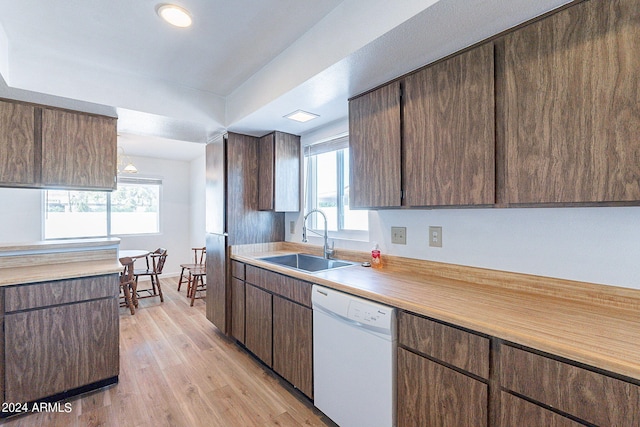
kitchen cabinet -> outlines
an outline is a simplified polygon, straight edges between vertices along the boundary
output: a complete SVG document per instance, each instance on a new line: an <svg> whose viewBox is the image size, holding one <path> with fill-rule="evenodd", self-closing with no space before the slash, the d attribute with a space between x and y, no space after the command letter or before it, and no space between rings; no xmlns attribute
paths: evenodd
<svg viewBox="0 0 640 427"><path fill-rule="evenodd" d="M406 312L400 311L398 315L397 404L397 426L487 426L489 419L489 363L490 347L488 338L474 333Z"/></svg>
<svg viewBox="0 0 640 427"><path fill-rule="evenodd" d="M245 264L232 260L231 263L232 276L231 283L231 312L232 316L231 323L231 336L232 336L241 343L245 344L245 284L244 280L245 276Z"/></svg>
<svg viewBox="0 0 640 427"><path fill-rule="evenodd" d="M0 287L0 403L6 402L5 398L5 352L3 343L5 342L4 337L4 289Z"/></svg>
<svg viewBox="0 0 640 427"><path fill-rule="evenodd" d="M300 137L298 136L276 131L262 137L259 141L259 209L280 212L296 212L300 210Z"/></svg>
<svg viewBox="0 0 640 427"><path fill-rule="evenodd" d="M106 190L116 190L117 149L116 119L111 118L61 110L44 108L42 112L42 186Z"/></svg>
<svg viewBox="0 0 640 427"><path fill-rule="evenodd" d="M350 192L350 208L397 207L401 206L401 133L400 82L394 82L350 100L349 104Z"/></svg>
<svg viewBox="0 0 640 427"><path fill-rule="evenodd" d="M117 381L119 370L119 334L118 299L119 281L117 273L108 275L39 283L26 285L8 286L4 288L4 338L2 345L4 352L5 392L4 397L7 402L29 402L69 392L82 387L103 386Z"/></svg>
<svg viewBox="0 0 640 427"><path fill-rule="evenodd" d="M508 420L530 417L539 417L535 419L528 418L530 425L547 425L546 420L552 417L548 411L535 410L521 402L515 400L509 393L516 393L545 407L560 412L553 417L559 420L557 425L570 425L568 417L599 426L640 426L640 385L635 381L625 381L568 361L510 345L500 345L500 377L503 426L511 425ZM568 415L562 419L559 415Z"/></svg>
<svg viewBox="0 0 640 427"><path fill-rule="evenodd" d="M406 77L403 82L402 178L405 206L490 205L495 203L495 167L494 60L493 43L490 42L434 64Z"/></svg>
<svg viewBox="0 0 640 427"><path fill-rule="evenodd" d="M114 190L116 186L117 143L115 118L50 108L33 104L5 100L0 102L0 185L12 187L83 189L90 190Z"/></svg>
<svg viewBox="0 0 640 427"><path fill-rule="evenodd" d="M313 398L313 355L311 295L311 283L250 265L245 266L245 346L277 373L310 398Z"/></svg>
<svg viewBox="0 0 640 427"><path fill-rule="evenodd" d="M313 335L313 315L311 309L278 296L273 296L273 369L307 396L313 399Z"/></svg>
<svg viewBox="0 0 640 427"><path fill-rule="evenodd" d="M623 202L640 201L640 140L637 136L640 128L640 111L638 77L640 66L640 3L636 0L616 0L612 1L584 1L508 34L500 42L502 46L497 55L496 72L499 96L498 133L503 141L504 183L503 201L508 204Z"/></svg>
<svg viewBox="0 0 640 427"><path fill-rule="evenodd" d="M7 186L34 186L36 182L36 155L39 151L36 146L35 130L36 126L36 112L34 106L15 102L0 101L0 185Z"/></svg>
<svg viewBox="0 0 640 427"><path fill-rule="evenodd" d="M246 283L245 292L245 346L268 366L272 367L273 343L273 326L272 294Z"/></svg>
<svg viewBox="0 0 640 427"><path fill-rule="evenodd" d="M549 427L578 427L584 425L523 399L506 392L501 392L500 407L500 426L507 427L515 426L524 427L538 427L542 426Z"/></svg>

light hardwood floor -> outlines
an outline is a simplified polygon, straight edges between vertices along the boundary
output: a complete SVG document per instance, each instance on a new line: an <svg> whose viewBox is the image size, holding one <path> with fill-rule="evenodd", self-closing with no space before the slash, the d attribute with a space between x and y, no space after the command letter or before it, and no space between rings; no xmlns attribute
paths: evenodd
<svg viewBox="0 0 640 427"><path fill-rule="evenodd" d="M195 307L190 307L183 287L180 293L176 292L177 278L164 278L162 283L165 302L161 304L158 298L140 300L140 309L132 316L126 308L120 308L120 372L118 385L71 400L72 409L70 413L36 413L13 418L0 423L10 427L25 426L154 426L335 426L296 391L217 330L205 317L205 300L196 300Z"/></svg>

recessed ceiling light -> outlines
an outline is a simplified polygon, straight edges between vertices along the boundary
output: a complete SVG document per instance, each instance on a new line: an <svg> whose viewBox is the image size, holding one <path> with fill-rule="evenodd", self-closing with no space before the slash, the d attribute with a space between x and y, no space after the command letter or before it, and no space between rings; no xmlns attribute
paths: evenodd
<svg viewBox="0 0 640 427"><path fill-rule="evenodd" d="M185 9L179 6L171 4L159 4L156 9L157 14L167 22L172 25L183 28L191 26L192 20L190 13Z"/></svg>
<svg viewBox="0 0 640 427"><path fill-rule="evenodd" d="M303 123L319 117L319 115L311 113L301 110L297 110L283 117Z"/></svg>

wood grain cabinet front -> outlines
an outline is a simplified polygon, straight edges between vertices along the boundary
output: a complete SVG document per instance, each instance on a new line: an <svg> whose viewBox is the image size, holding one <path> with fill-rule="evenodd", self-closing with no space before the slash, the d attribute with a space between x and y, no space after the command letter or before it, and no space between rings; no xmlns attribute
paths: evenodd
<svg viewBox="0 0 640 427"><path fill-rule="evenodd" d="M498 121L503 127L505 175L504 180L504 201L508 204L623 202L640 200L640 112L638 76L640 65L640 3L636 0L613 0L609 1L584 1L504 36L504 51L498 55L497 74L498 91L501 95Z"/></svg>
<svg viewBox="0 0 640 427"><path fill-rule="evenodd" d="M313 398L313 342L312 338L313 328L313 319L311 307L311 283L250 265L246 265L244 322L245 332L245 346L276 372L309 397ZM239 313L234 313L233 317L238 323L242 321ZM240 282L234 280L234 292L240 288Z"/></svg>
<svg viewBox="0 0 640 427"><path fill-rule="evenodd" d="M397 362L398 392L397 410L399 426L487 426L489 421L489 373L490 351L489 338L400 310L398 316L398 358Z"/></svg>
<svg viewBox="0 0 640 427"><path fill-rule="evenodd" d="M273 366L273 320L272 295L266 291L246 283L245 290L245 346L269 367Z"/></svg>
<svg viewBox="0 0 640 427"><path fill-rule="evenodd" d="M402 168L405 206L491 205L495 203L495 139L494 62L493 43L487 43L437 63L406 77L403 82L403 158Z"/></svg>
<svg viewBox="0 0 640 427"><path fill-rule="evenodd" d="M401 206L401 129L400 86L399 82L394 82L349 101L350 195L350 208L395 207Z"/></svg>
<svg viewBox="0 0 640 427"><path fill-rule="evenodd" d="M117 274L6 287L2 289L4 317L2 348L4 355L3 369L5 373L4 386L4 397L7 402L29 402L68 392L103 381L111 381L119 375L119 339L118 294L119 280Z"/></svg>
<svg viewBox="0 0 640 427"><path fill-rule="evenodd" d="M500 350L500 384L504 391L516 393L548 408L552 408L560 413L583 421L591 425L629 427L640 425L640 385L569 363L509 345L501 345ZM525 415L541 417L536 420L530 420L530 425L548 425L547 420L550 416L547 411L532 410L523 404L516 401L518 407L508 407L503 410L503 419L523 419ZM503 407L513 403L511 398L503 396Z"/></svg>
<svg viewBox="0 0 640 427"><path fill-rule="evenodd" d="M0 185L7 186L33 186L37 183L36 174L39 159L37 155L39 150L36 146L36 108L31 105L5 101L0 101Z"/></svg>
<svg viewBox="0 0 640 427"><path fill-rule="evenodd" d="M44 186L105 190L114 190L116 186L117 154L116 127L116 119L73 112L44 108L42 114L42 182Z"/></svg>
<svg viewBox="0 0 640 427"><path fill-rule="evenodd" d="M273 300L273 369L279 374L310 398L313 398L313 350L312 327L313 317L311 309L274 295Z"/></svg>
<svg viewBox="0 0 640 427"><path fill-rule="evenodd" d="M276 131L262 137L259 141L259 209L280 212L298 212L300 208L300 137L294 135Z"/></svg>

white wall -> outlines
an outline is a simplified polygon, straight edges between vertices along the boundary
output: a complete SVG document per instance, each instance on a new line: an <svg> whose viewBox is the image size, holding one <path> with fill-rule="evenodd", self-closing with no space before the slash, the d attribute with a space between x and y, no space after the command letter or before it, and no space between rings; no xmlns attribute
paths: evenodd
<svg viewBox="0 0 640 427"><path fill-rule="evenodd" d="M159 247L167 248L168 256L164 272L167 275L180 273L179 265L192 259L191 247L204 245L204 156L191 162L131 156L133 162L139 171L139 176L158 177L163 179L163 187L161 197L161 233L154 235L132 236L119 236L121 240L120 249L137 249L154 250ZM9 243L22 243L40 241L43 237L42 220L42 190L0 188L0 244ZM192 197L196 199L192 206Z"/></svg>
<svg viewBox="0 0 640 427"><path fill-rule="evenodd" d="M370 212L370 232L368 242L336 240L336 248L370 251L374 241L378 242L384 254L510 271L640 289L640 207L592 207L588 208L530 208L486 209L384 210ZM291 213L286 216L286 241L301 242L302 214ZM302 145L327 138L331 132L337 134L346 130L346 123L337 123L328 128L302 137ZM428 226L443 226L443 248L428 247ZM391 226L407 227L407 245L391 244ZM296 221L296 234L289 234L289 221ZM321 238L309 238L312 244L322 244Z"/></svg>

